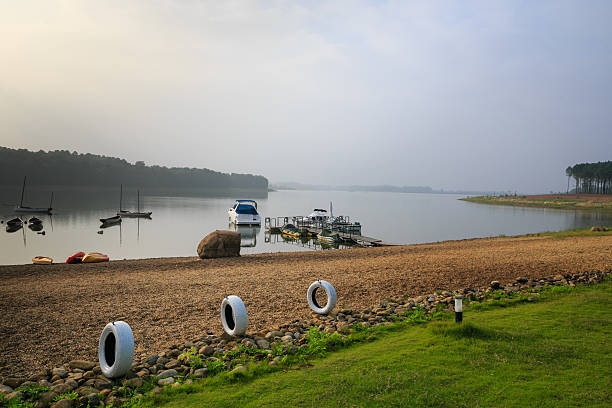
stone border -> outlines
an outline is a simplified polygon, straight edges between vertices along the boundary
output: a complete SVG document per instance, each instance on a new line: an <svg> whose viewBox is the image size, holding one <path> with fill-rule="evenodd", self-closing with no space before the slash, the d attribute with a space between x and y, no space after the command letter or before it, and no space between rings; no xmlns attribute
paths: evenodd
<svg viewBox="0 0 612 408"><path fill-rule="evenodd" d="M192 368L180 356L189 353L205 362L216 362L227 370L231 369L235 372L245 372L247 368L239 364L235 366L232 358L224 354L238 349L238 345L260 349L259 357L273 366L279 364L282 356L274 355L272 348L281 346L286 354L308 344L307 333L310 327L316 327L323 333L338 333L343 336L349 333L352 324L361 324L367 327L389 324L406 317L407 313L419 309L426 315L441 309L453 311L454 296L460 295L471 301L482 301L490 298L499 290L507 294L522 293L529 296L528 300L533 302L539 294L536 289L552 286L571 286L600 283L612 272L589 271L580 273L559 275L534 280L519 277L503 286L499 281L492 281L487 288L463 288L452 292L447 291L396 301L382 301L377 305L360 311L345 309L325 315L319 315L313 312L311 320L295 320L268 330L234 338L224 332L220 337L210 332L193 342L173 346L159 353L135 360L130 371L124 378L112 381L103 376L98 362L74 360L62 366L44 370L27 378L11 377L3 378L0 384L0 394L7 400L15 398L22 399L28 386L49 388L36 397L36 407L43 408L50 406L54 408L97 406L120 405L127 401L126 394L132 394L147 381L159 384L153 392L160 392L163 386L177 386L181 383L190 383L209 374L207 368ZM60 396L69 394L73 399L67 398L52 402Z"/></svg>

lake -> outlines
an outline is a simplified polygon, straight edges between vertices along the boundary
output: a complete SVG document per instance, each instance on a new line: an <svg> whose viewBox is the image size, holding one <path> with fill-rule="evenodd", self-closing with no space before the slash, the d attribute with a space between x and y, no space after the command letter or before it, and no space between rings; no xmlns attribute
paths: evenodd
<svg viewBox="0 0 612 408"><path fill-rule="evenodd" d="M183 256L195 256L198 243L207 234L217 229L229 229L227 212L235 198L145 195L141 195L141 210L153 211L152 219L124 219L120 225L101 230L99 219L115 215L119 204L119 189L84 189L54 188L54 216L36 215L43 220L45 236L27 228L11 233L6 232L4 223L0 232L0 265L30 263L32 257L40 255L52 257L57 262L64 262L68 256L78 251L95 251L108 254L112 260ZM362 225L362 234L395 243L408 244L458 239L543 232L612 224L612 214L517 207L491 206L460 201L458 195L407 193L320 191L277 191L257 200L263 224L264 217L307 215L315 208L329 208L329 202L333 201L334 215L348 215L352 221L359 221ZM287 251L308 251L322 249L312 242L286 241L279 236L267 234L262 224L261 228L244 227L239 229L242 235L242 254ZM14 217L12 209L20 194L19 188L5 188L0 196L0 218L4 221ZM25 205L47 206L51 189L33 187L27 190ZM123 208L136 210L136 189L124 189Z"/></svg>

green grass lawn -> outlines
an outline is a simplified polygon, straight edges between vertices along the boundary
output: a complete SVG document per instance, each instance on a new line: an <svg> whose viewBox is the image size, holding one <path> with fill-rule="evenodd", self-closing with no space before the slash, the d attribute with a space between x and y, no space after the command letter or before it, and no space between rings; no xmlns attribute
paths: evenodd
<svg viewBox="0 0 612 408"><path fill-rule="evenodd" d="M167 390L144 404L168 407L260 407L264 406L301 407L403 406L414 407L612 407L612 281L598 285L574 289L562 288L548 292L542 300L505 307L480 307L478 312L466 309L463 325L457 325L448 318L422 325L397 324L371 342L358 344L313 361L312 366L234 379L226 375Z"/></svg>

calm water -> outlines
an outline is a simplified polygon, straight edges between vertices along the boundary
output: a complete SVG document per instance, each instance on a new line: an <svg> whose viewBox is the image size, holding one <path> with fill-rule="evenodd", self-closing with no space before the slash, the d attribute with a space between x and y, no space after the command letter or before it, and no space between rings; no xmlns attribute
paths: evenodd
<svg viewBox="0 0 612 408"><path fill-rule="evenodd" d="M111 259L131 259L155 257L195 256L198 243L208 233L217 229L228 229L227 209L233 204L233 198L141 196L141 209L153 212L152 219L124 219L121 225L107 228L100 234L99 219L115 215L119 199L118 190L55 190L54 217L37 215L44 220L44 236L27 228L11 233L6 232L4 223L0 232L0 264L17 264L30 263L33 256L41 255L53 257L56 262L62 262L71 254L78 251L96 251L108 254ZM391 242L408 244L467 238L530 233L585 227L600 224L612 225L612 214L482 205L459 201L457 195L308 191L278 191L258 200L261 217L308 215L314 207L329 208L329 200L333 201L334 215L349 215L352 221L358 221L363 225L362 234ZM262 224L261 228L240 228L243 248L240 253L254 253L314 250L312 243L286 242L280 237L266 234ZM0 220L13 219L12 208L19 195L19 190L3 191L0 197ZM38 189L28 193L24 204L32 206L44 206L48 204L49 192ZM124 190L124 208L136 209L136 190Z"/></svg>

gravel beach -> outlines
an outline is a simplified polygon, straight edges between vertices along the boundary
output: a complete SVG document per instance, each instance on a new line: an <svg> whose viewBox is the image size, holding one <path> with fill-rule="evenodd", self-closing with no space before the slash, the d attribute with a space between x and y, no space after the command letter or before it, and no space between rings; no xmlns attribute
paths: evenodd
<svg viewBox="0 0 612 408"><path fill-rule="evenodd" d="M459 288L483 286L495 279L503 283L521 276L532 279L562 273L612 269L612 235L558 239L543 237L498 238L454 241L420 245L311 252L263 254L221 259L174 258L116 261L98 264L69 264L0 266L0 375L28 375L45 367L50 368L78 358L96 361L98 338L105 324L114 320L126 320L134 331L137 355L148 355L176 343L189 341L208 331L222 333L219 309L223 296L232 294L240 296L245 302L249 315L249 333L274 327L296 318L305 319L311 315L306 300L306 291L312 280L325 279L335 286L338 296L338 307L364 308L384 299L418 295Z"/></svg>

